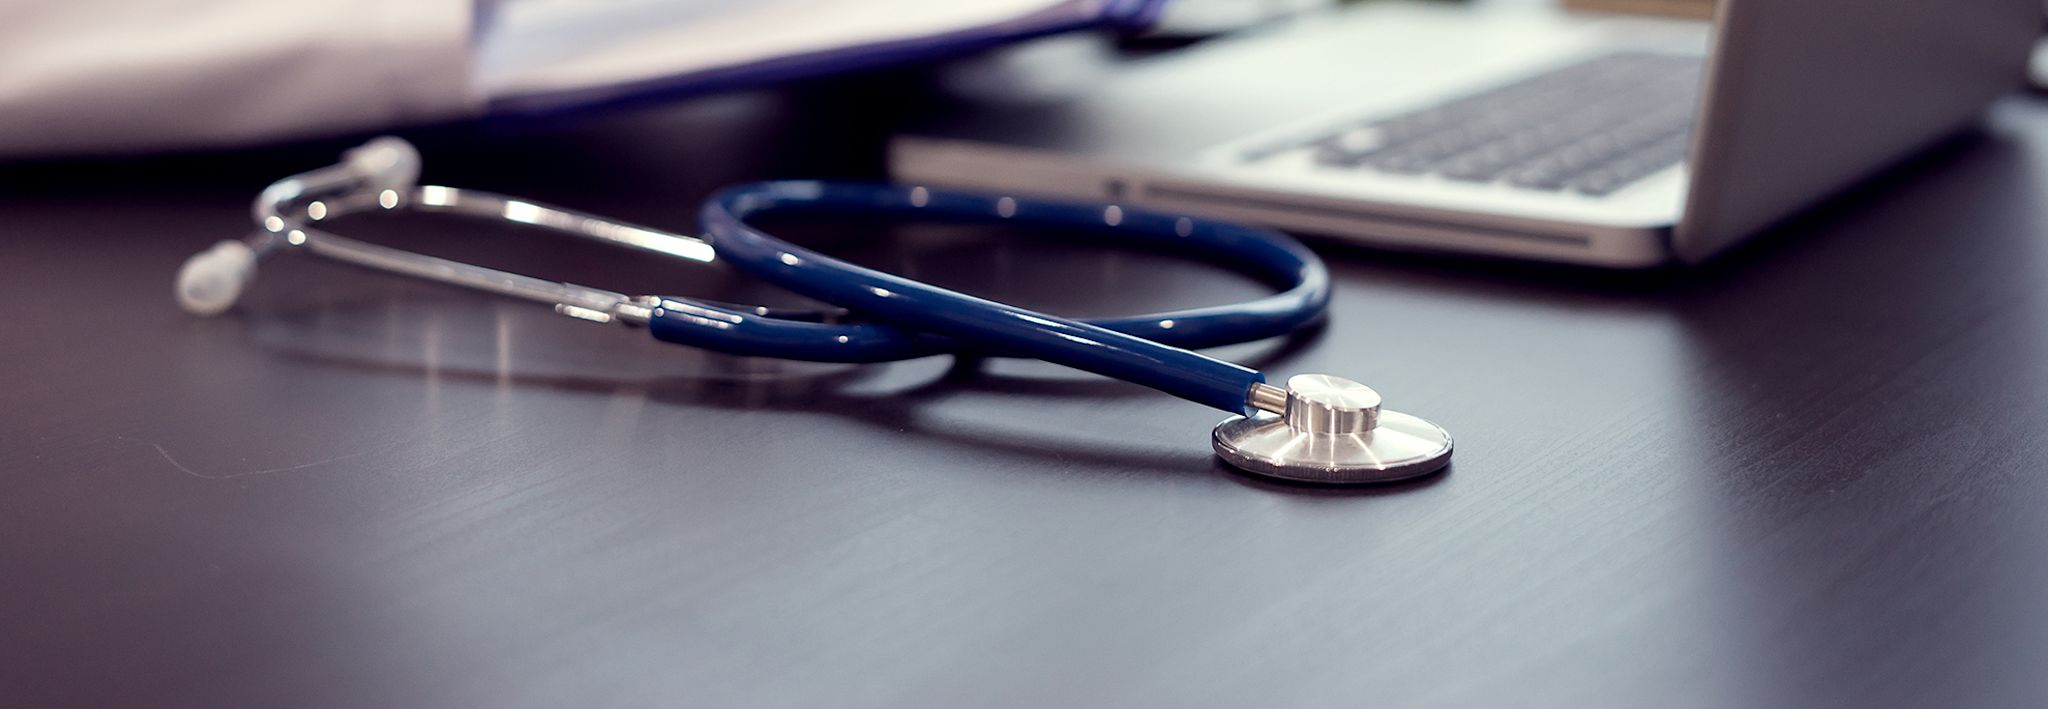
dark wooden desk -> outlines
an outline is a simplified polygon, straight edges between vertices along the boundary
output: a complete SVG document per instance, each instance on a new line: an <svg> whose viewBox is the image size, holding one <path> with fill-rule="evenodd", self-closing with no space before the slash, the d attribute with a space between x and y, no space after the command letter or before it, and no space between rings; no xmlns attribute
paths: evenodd
<svg viewBox="0 0 2048 709"><path fill-rule="evenodd" d="M1225 350L1278 371L1353 373L1460 435L1452 472L1414 484L1355 491L1268 486L1228 471L1205 448L1215 413L1146 391L1025 363L957 367L944 358L862 369L781 366L709 356L516 304L289 257L268 265L242 308L216 320L184 316L170 300L171 275L185 255L245 229L247 200L268 180L330 160L341 143L225 156L4 169L0 186L0 703L16 706L977 706L2040 706L2048 702L2048 104L2019 96L1997 107L1984 130L1799 221L1698 273L1624 277L1329 249L1341 286L1326 330L1288 343ZM767 175L875 176L887 117L857 120L875 85L729 97L542 128L427 135L428 177L681 228L713 185ZM1037 306L1090 313L1225 300L1257 289L1212 269L1142 255L920 228L876 246L827 241L873 262ZM618 287L758 298L736 279L493 231L465 236L406 221L386 239L441 249L495 243L494 261Z"/></svg>

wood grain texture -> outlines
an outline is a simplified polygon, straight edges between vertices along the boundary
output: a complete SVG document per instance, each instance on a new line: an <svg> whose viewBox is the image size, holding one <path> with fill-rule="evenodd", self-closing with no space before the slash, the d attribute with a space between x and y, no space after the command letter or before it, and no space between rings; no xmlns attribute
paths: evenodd
<svg viewBox="0 0 2048 709"><path fill-rule="evenodd" d="M531 308L302 259L268 263L244 306L219 319L190 319L172 306L171 274L184 256L245 228L247 198L271 178L328 160L340 143L230 156L7 168L0 182L0 566L0 694L13 706L1370 706L1703 707L2042 706L2048 692L2048 167L2048 105L2015 97L1980 130L1699 272L1622 276L1383 254L1322 244L1340 282L1329 326L1297 341L1224 350L1277 371L1355 374L1460 436L1452 471L1414 484L1350 491L1266 485L1228 471L1205 450L1215 413L1138 389L1027 363L927 360L867 368L784 366L708 356ZM842 87L735 96L540 128L422 135L429 180L506 191L662 226L689 226L698 198L716 185L757 176L876 176L887 115L854 111L899 88L886 77ZM1220 302L1258 289L1205 266L1060 242L994 240L939 228L812 235L814 241L875 264L1065 313ZM489 243L494 262L618 288L767 298L742 280L519 236L404 222L382 238L437 251Z"/></svg>

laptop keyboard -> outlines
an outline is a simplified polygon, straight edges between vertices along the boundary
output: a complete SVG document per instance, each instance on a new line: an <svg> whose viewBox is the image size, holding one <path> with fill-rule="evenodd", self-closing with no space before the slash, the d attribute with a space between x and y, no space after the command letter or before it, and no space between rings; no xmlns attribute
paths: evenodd
<svg viewBox="0 0 2048 709"><path fill-rule="evenodd" d="M1527 189L1605 195L1684 161L1703 67L1701 57L1643 52L1625 52L1599 56L1485 91L1404 114L1344 125L1308 140L1292 142L1281 149L1307 151L1314 163L1325 167L1404 175L1432 175L1470 183L1501 183Z"/></svg>

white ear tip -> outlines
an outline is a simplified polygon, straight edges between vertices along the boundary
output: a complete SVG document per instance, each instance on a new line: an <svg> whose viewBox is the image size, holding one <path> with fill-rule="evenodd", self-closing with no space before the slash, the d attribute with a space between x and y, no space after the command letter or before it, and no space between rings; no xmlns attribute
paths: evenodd
<svg viewBox="0 0 2048 709"><path fill-rule="evenodd" d="M363 177L377 187L392 189L406 189L416 185L423 161L416 148L403 139L392 136L383 136L371 140L344 153L343 161L354 173Z"/></svg>
<svg viewBox="0 0 2048 709"><path fill-rule="evenodd" d="M182 266L178 274L175 293L180 306L188 312L197 315L213 315L223 312L235 303L245 286L253 278L257 261L254 251L244 242L231 240L220 242L188 259Z"/></svg>

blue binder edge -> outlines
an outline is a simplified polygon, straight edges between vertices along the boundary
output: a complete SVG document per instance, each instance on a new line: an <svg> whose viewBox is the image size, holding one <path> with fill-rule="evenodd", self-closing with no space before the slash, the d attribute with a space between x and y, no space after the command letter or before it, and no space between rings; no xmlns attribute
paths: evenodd
<svg viewBox="0 0 2048 709"><path fill-rule="evenodd" d="M1093 16L1063 17L1061 12L1032 14L1010 21L922 37L778 57L752 63L688 73L683 75L541 95L507 97L488 101L485 120L541 118L589 110L646 104L914 62L949 58L1019 41L1084 29L1104 28L1128 31L1142 30L1156 22L1167 0L1106 0Z"/></svg>

